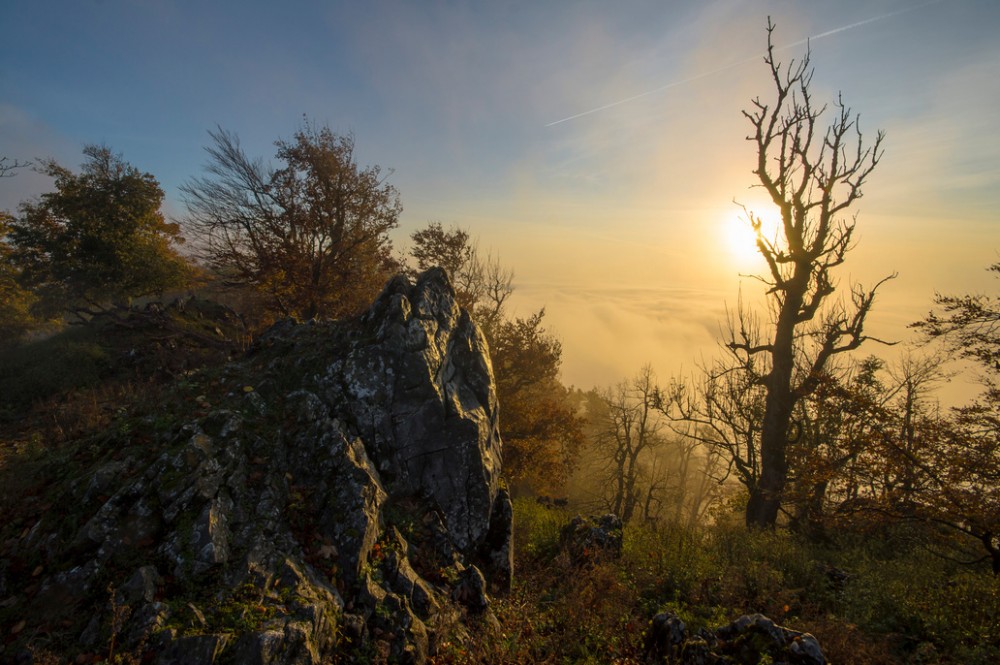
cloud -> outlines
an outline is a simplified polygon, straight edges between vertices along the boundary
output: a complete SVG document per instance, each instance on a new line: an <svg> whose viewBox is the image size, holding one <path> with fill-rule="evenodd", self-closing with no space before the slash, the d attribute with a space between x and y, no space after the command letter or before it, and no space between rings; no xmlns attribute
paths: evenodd
<svg viewBox="0 0 1000 665"><path fill-rule="evenodd" d="M685 288L634 287L556 284L518 284L513 305L521 315L546 307L545 327L562 341L563 349L563 381L582 388L614 384L650 361L664 378L691 365L699 356L714 353L719 322L725 313L718 295Z"/></svg>

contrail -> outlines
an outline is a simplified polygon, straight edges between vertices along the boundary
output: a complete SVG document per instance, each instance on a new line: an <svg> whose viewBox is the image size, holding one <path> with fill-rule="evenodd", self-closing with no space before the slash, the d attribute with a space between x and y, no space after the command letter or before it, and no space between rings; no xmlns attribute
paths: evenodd
<svg viewBox="0 0 1000 665"><path fill-rule="evenodd" d="M546 124L546 128L619 106L662 91L706 78L728 70L760 59L765 54L759 54L729 64L713 70L680 80L598 107L569 116ZM945 0L930 0L925 3L884 14L826 31L810 37L777 48L774 50L782 50L798 46L872 23L901 15L912 11L943 2Z"/></svg>
<svg viewBox="0 0 1000 665"><path fill-rule="evenodd" d="M932 5L937 4L945 0L929 0L928 2L877 16L844 26L830 30L782 47L782 49L789 48L807 43L811 40L816 40L833 35L878 21L890 18Z"/></svg>

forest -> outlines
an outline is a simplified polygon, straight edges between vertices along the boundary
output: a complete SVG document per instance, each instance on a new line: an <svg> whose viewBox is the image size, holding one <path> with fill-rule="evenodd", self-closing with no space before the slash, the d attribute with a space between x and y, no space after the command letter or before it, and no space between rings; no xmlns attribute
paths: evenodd
<svg viewBox="0 0 1000 665"><path fill-rule="evenodd" d="M54 481L52 459L95 453L95 435L169 400L178 388L209 392L195 377L246 353L267 330L283 320L349 320L365 311L393 276L444 268L460 306L472 315L488 345L499 408L505 480L514 499L515 569L511 592L492 601L499 627L441 644L431 662L645 662L652 615L668 608L695 631L759 611L782 625L814 635L832 663L994 663L1000 658L1000 295L942 293L912 320L921 343L906 347L869 336L865 324L881 284L843 286L836 270L851 260L862 190L884 157L884 134L862 135L856 113L839 98L826 105L812 99L810 54L783 66L775 54L770 29L766 62L774 86L742 111L758 161L748 167L782 215L773 236L752 208L743 210L767 270L758 277L763 306L738 305L722 323L718 354L686 376L660 376L647 364L614 385L585 390L562 383L560 338L547 328L544 308L523 317L509 313L516 275L464 226L430 222L407 239L404 253L391 242L403 205L388 171L358 164L354 139L305 118L290 139L276 141L274 155L248 155L236 134L221 127L211 130L207 166L181 187L184 213L175 220L163 214L164 192L154 174L142 172L107 145L88 145L78 171L50 160L1 158L0 178L31 168L52 178L52 190L0 216L0 508L19 529L29 527L24 499ZM622 542L618 553L566 551L563 534L572 516L611 513L621 522ZM977 374L982 392L968 404L943 408L938 391L960 369ZM4 572L0 592L4 645L26 637ZM81 654L75 662L140 662L141 655L116 652L113 644ZM175 315L180 305L203 312L198 325ZM213 398L201 391L191 407ZM982 267L1000 275L1000 263Z"/></svg>

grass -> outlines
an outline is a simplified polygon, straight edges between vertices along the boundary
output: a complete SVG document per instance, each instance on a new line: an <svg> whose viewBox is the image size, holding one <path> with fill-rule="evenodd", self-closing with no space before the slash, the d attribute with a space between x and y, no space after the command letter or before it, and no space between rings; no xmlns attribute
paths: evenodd
<svg viewBox="0 0 1000 665"><path fill-rule="evenodd" d="M96 387L110 372L110 358L105 347L101 345L94 329L75 325L47 339L35 342L0 347L0 418L12 419L24 413L31 405L71 391Z"/></svg>
<svg viewBox="0 0 1000 665"><path fill-rule="evenodd" d="M917 545L913 535L888 532L880 539L858 539L819 546L785 532L748 532L733 519L695 530L666 526L631 525L626 529L622 558L576 569L559 547L558 531L572 516L523 499L515 502L516 579L511 596L493 602L501 629L474 631L472 643L451 646L435 659L435 663L642 663L645 632L653 615L666 608L678 613L691 629L719 627L746 613L761 612L784 626L816 635L831 663L1000 663L1000 581L987 570L965 567L936 557ZM847 573L842 583L833 572Z"/></svg>

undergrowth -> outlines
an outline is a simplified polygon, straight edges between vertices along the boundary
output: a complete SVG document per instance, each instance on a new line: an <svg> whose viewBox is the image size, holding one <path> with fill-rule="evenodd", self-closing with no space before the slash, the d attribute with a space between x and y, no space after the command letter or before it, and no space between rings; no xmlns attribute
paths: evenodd
<svg viewBox="0 0 1000 665"><path fill-rule="evenodd" d="M559 546L559 531L572 515L522 499L515 501L516 576L511 596L493 601L500 629L474 631L471 643L442 650L435 663L640 663L643 658L645 634L652 616L666 608L676 613L693 629L719 627L747 613L761 612L786 627L815 634L831 664L916 663L1000 663L1000 581L984 568L966 567L937 557L917 545L911 532L904 537L889 532L879 539L847 538L818 546L786 531L749 532L734 520L721 519L715 524L694 529L668 525L629 525L625 530L622 557L582 568L574 566Z"/></svg>

